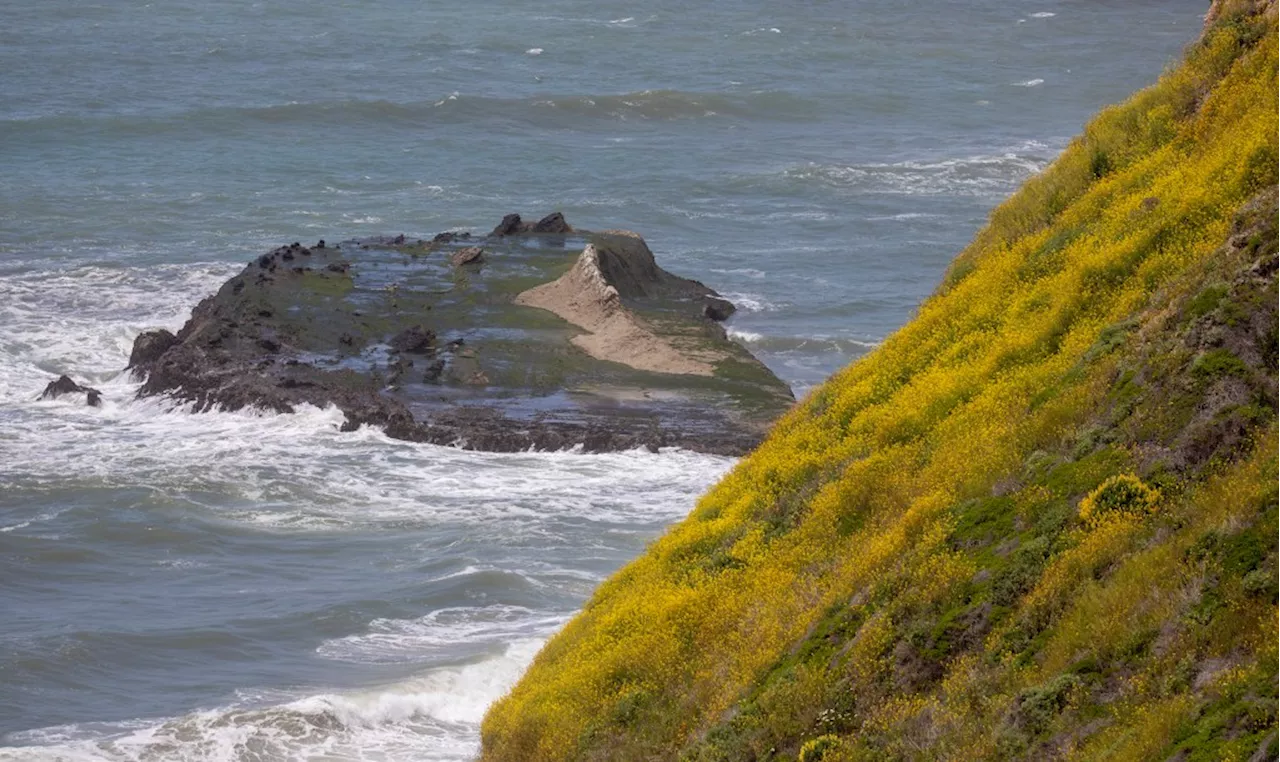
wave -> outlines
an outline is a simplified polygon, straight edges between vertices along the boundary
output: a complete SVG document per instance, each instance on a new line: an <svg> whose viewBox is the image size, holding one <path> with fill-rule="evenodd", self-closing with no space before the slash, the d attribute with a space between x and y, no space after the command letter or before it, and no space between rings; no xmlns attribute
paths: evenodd
<svg viewBox="0 0 1280 762"><path fill-rule="evenodd" d="M774 121L787 121L812 118L821 106L817 101L777 90L739 94L653 89L625 93L570 95L541 95L518 98L504 98L451 93L438 99L410 102L357 99L335 101L293 102L256 106L220 106L173 113L90 116L71 114L48 115L0 121L0 139L33 139L66 140L64 133L103 135L130 138L201 133L214 135L241 134L246 127L265 128L318 126L327 128L375 123L380 129L388 125L419 129L433 125L506 123L545 128L570 128L595 122L688 120L709 118Z"/></svg>
<svg viewBox="0 0 1280 762"><path fill-rule="evenodd" d="M456 658L459 653L484 652L500 649L506 643L545 637L565 623L567 615L539 612L521 606L493 605L484 607L445 607L415 619L376 619L368 625L367 632L325 641L315 650L318 656L336 661L375 664L400 664L447 657Z"/></svg>
<svg viewBox="0 0 1280 762"><path fill-rule="evenodd" d="M937 161L912 161L839 165L811 163L787 168L771 175L747 177L741 181L749 185L780 185L792 189L816 187L855 194L946 195L971 196L1001 196L1009 193L1029 177L1043 170L1051 160L1050 156L1013 151L999 154L975 156Z"/></svg>
<svg viewBox="0 0 1280 762"><path fill-rule="evenodd" d="M4 740L14 746L0 749L0 762L226 762L245 760L320 758L335 760L382 758L409 758L421 760L463 760L473 758L477 751L478 725L487 706L511 686L540 648L542 639L528 639L512 643L495 656L476 663L435 670L389 686L344 693L321 693L299 697L247 695L233 705L165 719L60 726L9 734Z"/></svg>
<svg viewBox="0 0 1280 762"><path fill-rule="evenodd" d="M849 356L859 356L880 345L879 341L846 337L837 337L815 336L810 337L772 336L730 327L727 332L730 337L748 346L754 351L776 354L790 353L797 354L827 355L833 353Z"/></svg>
<svg viewBox="0 0 1280 762"><path fill-rule="evenodd" d="M722 296L733 303L737 308L745 312L770 312L780 310L780 306L756 294L737 292L723 292Z"/></svg>

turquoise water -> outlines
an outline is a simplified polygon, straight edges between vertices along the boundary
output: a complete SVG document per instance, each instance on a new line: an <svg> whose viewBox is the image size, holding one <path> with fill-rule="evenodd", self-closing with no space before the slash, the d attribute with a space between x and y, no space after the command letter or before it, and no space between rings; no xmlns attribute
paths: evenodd
<svg viewBox="0 0 1280 762"><path fill-rule="evenodd" d="M336 413L192 415L162 400L132 401L135 383L121 373L134 335L150 327L179 327L192 306L251 258L285 241L492 227L506 212L561 212L582 228L631 228L644 234L664 267L715 286L741 306L729 329L800 393L871 348L907 319L996 203L1051 160L1094 111L1154 79L1199 30L1202 2L864 2L588 3L560 0L539 4L378 2L76 3L57 1L6 6L0 26L0 622L0 759L215 760L465 759L475 751L478 718L595 585L679 517L733 462L686 453L484 455L390 441L374 430L339 434ZM105 391L103 409L32 401L47 381L65 371Z"/></svg>

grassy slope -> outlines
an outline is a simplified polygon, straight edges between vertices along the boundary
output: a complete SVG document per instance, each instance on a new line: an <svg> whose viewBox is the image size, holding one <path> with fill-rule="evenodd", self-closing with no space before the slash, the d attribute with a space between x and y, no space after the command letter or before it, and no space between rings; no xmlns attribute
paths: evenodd
<svg viewBox="0 0 1280 762"><path fill-rule="evenodd" d="M692 515L597 590L581 614L547 645L522 681L489 712L482 730L485 760L1006 758L1241 759L1276 746L1277 589L1276 312L1277 38L1274 6L1260 17L1242 2L1225 10L1178 68L1125 103L1102 112L1054 165L999 208L916 318L871 355L839 372L778 424L767 441L699 502Z"/></svg>

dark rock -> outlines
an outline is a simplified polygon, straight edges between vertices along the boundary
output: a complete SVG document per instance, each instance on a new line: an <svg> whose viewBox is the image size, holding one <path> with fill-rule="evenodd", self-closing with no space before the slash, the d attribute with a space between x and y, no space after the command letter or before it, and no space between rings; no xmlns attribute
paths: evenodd
<svg viewBox="0 0 1280 762"><path fill-rule="evenodd" d="M400 353L425 354L433 350L436 340L436 334L431 330L420 325L407 328L398 333L390 339L389 344L392 350Z"/></svg>
<svg viewBox="0 0 1280 762"><path fill-rule="evenodd" d="M491 231L491 236L498 237L506 236L524 232L524 228L520 214L509 214L504 216L501 222Z"/></svg>
<svg viewBox="0 0 1280 762"><path fill-rule="evenodd" d="M98 390L78 384L68 376L63 375L46 386L39 398L40 400L53 399L69 394L86 394L86 405L96 407L101 405L101 394Z"/></svg>
<svg viewBox="0 0 1280 762"><path fill-rule="evenodd" d="M467 265L478 265L484 263L484 250L480 247L468 247L460 250L453 254L451 258L451 263L456 267Z"/></svg>
<svg viewBox="0 0 1280 762"><path fill-rule="evenodd" d="M428 365L424 373L423 380L427 383L438 383L446 368L446 362L442 359L437 359Z"/></svg>
<svg viewBox="0 0 1280 762"><path fill-rule="evenodd" d="M573 229L569 226L564 217L560 212L554 212L538 221L532 228L531 232L537 233L556 234L565 234L573 232Z"/></svg>
<svg viewBox="0 0 1280 762"><path fill-rule="evenodd" d="M581 446L589 452L674 447L739 456L759 442L767 424L793 402L785 386L746 351L689 310L716 292L660 269L641 238L633 234L572 231L557 214L531 227L512 214L497 230L518 233L545 232L569 249L489 238L484 246L458 250L459 263L488 261L462 279L435 257L387 258L387 251L400 250L392 237L360 240L346 246L283 246L259 258L198 306L177 336L158 332L140 341L133 371L145 377L139 396L166 394L191 403L194 410L255 408L286 413L303 404L342 409L345 431L372 424L395 438L495 451L552 450ZM655 321L675 345L734 363L732 376L671 374L662 381L663 395L649 395L655 372L597 358L574 344L579 332L562 330L553 317L517 302L517 294L555 281L590 252L598 259L598 289L617 294L617 308ZM302 278L288 267L274 277L267 275L290 251L295 258L311 250L311 272ZM468 240L466 234L444 234L427 245ZM360 350L386 344L392 356Z"/></svg>
<svg viewBox="0 0 1280 762"><path fill-rule="evenodd" d="M170 332L164 329L142 332L135 338L128 363L127 369L134 370L135 374L144 366L151 364L178 342L177 338Z"/></svg>
<svg viewBox="0 0 1280 762"><path fill-rule="evenodd" d="M471 239L471 234L468 232L446 231L435 235L432 239L432 243L452 243L458 241L465 241Z"/></svg>
<svg viewBox="0 0 1280 762"><path fill-rule="evenodd" d="M530 233L541 234L569 234L575 232L560 212L555 212L544 217L537 222L532 224L524 222L519 214L509 214L504 217L501 223L492 231L491 236L496 237Z"/></svg>
<svg viewBox="0 0 1280 762"><path fill-rule="evenodd" d="M733 303L721 298L712 296L704 297L704 302L702 310L702 315L707 318L717 322L722 322L726 320L736 312L736 308Z"/></svg>
<svg viewBox="0 0 1280 762"><path fill-rule="evenodd" d="M326 243L324 239L320 239L317 244L315 248L320 249L326 249Z"/></svg>

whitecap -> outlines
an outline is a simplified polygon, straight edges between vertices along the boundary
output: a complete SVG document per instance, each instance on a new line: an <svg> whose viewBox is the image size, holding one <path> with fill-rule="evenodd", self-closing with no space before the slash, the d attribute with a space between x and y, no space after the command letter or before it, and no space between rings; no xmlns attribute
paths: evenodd
<svg viewBox="0 0 1280 762"><path fill-rule="evenodd" d="M748 312L758 312L775 311L779 309L779 305L773 303L758 295L746 293L728 292L721 295L731 301L741 310Z"/></svg>
<svg viewBox="0 0 1280 762"><path fill-rule="evenodd" d="M1031 14L1031 18L1050 18L1056 16L1057 14L1053 12L1038 12Z"/></svg>
<svg viewBox="0 0 1280 762"><path fill-rule="evenodd" d="M766 277L766 272L755 268L741 268L719 269L712 268L711 273L741 275L754 279L762 279Z"/></svg>
<svg viewBox="0 0 1280 762"><path fill-rule="evenodd" d="M316 648L317 655L334 661L374 664L397 664L427 661L444 657L453 658L464 652L480 653L501 652L507 643L547 637L567 621L567 613L538 613L522 606L494 605L482 607L446 607L414 619L376 619L369 624L366 632L328 640Z"/></svg>
<svg viewBox="0 0 1280 762"><path fill-rule="evenodd" d="M531 48L525 51L527 55L534 56L540 55L544 52L544 48L538 48L534 47L536 48Z"/></svg>
<svg viewBox="0 0 1280 762"><path fill-rule="evenodd" d="M141 718L121 722L57 726L8 734L6 748L0 748L0 762L141 762L161 759L206 762L242 759L249 749L254 759L412 759L436 762L472 760L478 752L478 725L489 704L508 690L541 648L542 637L513 642L496 654L465 666L434 669L392 684L355 691L316 693L292 696L245 691L235 704L168 718Z"/></svg>
<svg viewBox="0 0 1280 762"><path fill-rule="evenodd" d="M897 214L867 217L867 221L904 221L920 219L946 218L946 215L930 213L910 212Z"/></svg>
<svg viewBox="0 0 1280 762"><path fill-rule="evenodd" d="M1013 84L1019 87L1035 87L1043 84L1045 80L1040 78L1036 78L1016 83Z"/></svg>

